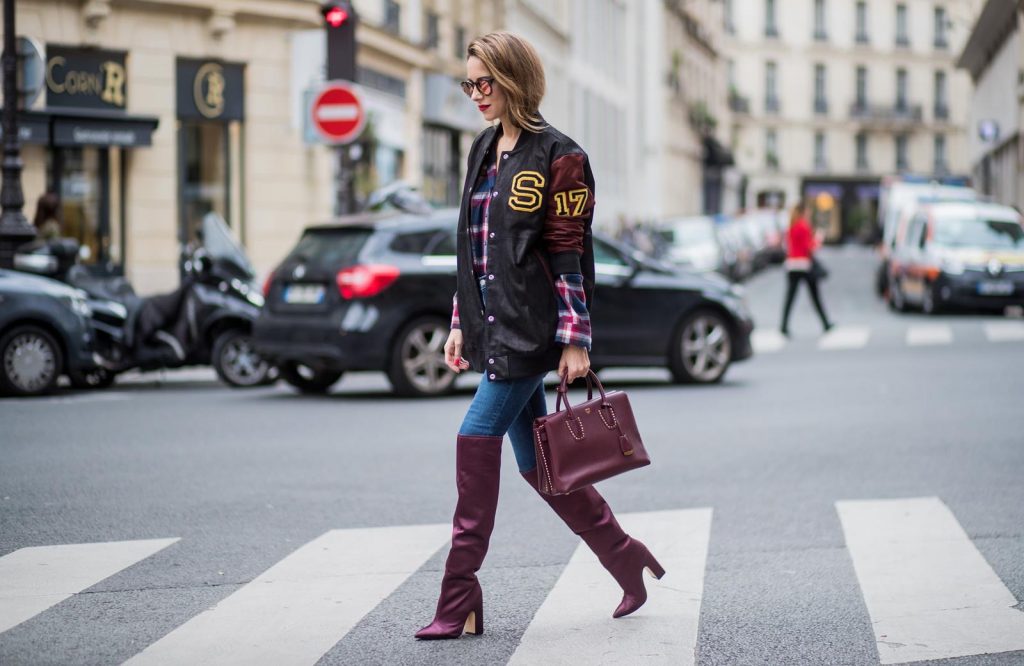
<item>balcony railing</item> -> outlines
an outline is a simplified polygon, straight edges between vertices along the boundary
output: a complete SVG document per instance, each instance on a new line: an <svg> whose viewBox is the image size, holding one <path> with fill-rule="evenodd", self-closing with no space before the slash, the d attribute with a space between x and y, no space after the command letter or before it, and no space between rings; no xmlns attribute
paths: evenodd
<svg viewBox="0 0 1024 666"><path fill-rule="evenodd" d="M934 39L934 48L938 50L947 50L949 47L949 43L945 35L936 35Z"/></svg>
<svg viewBox="0 0 1024 666"><path fill-rule="evenodd" d="M895 44L897 47L906 48L910 46L909 36L905 34L898 34L895 40Z"/></svg>
<svg viewBox="0 0 1024 666"><path fill-rule="evenodd" d="M816 99L814 102L814 110L815 114L822 115L826 115L828 112L828 103L826 99Z"/></svg>
<svg viewBox="0 0 1024 666"><path fill-rule="evenodd" d="M865 32L857 32L855 36L855 43L863 45L869 44L870 40L868 34Z"/></svg>
<svg viewBox="0 0 1024 666"><path fill-rule="evenodd" d="M934 108L934 116L936 120L949 120L950 110L948 106L944 104L936 104Z"/></svg>
<svg viewBox="0 0 1024 666"><path fill-rule="evenodd" d="M778 114L780 110L780 100L776 97L767 97L765 100L765 109L766 113L773 114Z"/></svg>
<svg viewBox="0 0 1024 666"><path fill-rule="evenodd" d="M855 102L850 109L850 118L861 122L879 124L902 124L920 122L923 117L922 105L878 105L864 104Z"/></svg>
<svg viewBox="0 0 1024 666"><path fill-rule="evenodd" d="M822 30L815 30L813 35L813 39L818 42L828 42L828 35L826 31Z"/></svg>
<svg viewBox="0 0 1024 666"><path fill-rule="evenodd" d="M765 28L765 37L770 38L779 38L779 33L777 27L774 23L768 23Z"/></svg>
<svg viewBox="0 0 1024 666"><path fill-rule="evenodd" d="M749 114L751 105L749 98L738 93L732 92L729 96L729 107L732 112L739 114Z"/></svg>

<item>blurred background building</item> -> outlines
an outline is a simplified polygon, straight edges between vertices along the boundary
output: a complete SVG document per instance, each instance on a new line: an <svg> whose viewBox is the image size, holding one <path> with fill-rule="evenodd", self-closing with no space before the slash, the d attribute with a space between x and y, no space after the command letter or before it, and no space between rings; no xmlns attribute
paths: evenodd
<svg viewBox="0 0 1024 666"><path fill-rule="evenodd" d="M738 165L748 179L744 192L745 206L790 205L803 195L818 205L817 218L825 217L830 238L867 237L873 232L880 180L886 175L911 173L931 177L965 176L969 170L966 129L971 88L969 78L955 68L955 60L966 40L978 2L972 0L724 0L725 50L728 61L729 100L734 116L734 144Z"/></svg>
<svg viewBox="0 0 1024 666"><path fill-rule="evenodd" d="M1024 209L1024 145L1020 140L1024 93L1024 51L1021 38L1022 8L1018 0L988 0L981 11L961 54L957 64L969 73L974 83L974 93L970 99L968 130L968 163L975 188L998 202Z"/></svg>

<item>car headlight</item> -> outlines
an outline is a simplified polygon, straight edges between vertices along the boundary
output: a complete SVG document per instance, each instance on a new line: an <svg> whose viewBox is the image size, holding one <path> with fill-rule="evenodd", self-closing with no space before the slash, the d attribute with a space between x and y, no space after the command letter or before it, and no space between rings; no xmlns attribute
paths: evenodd
<svg viewBox="0 0 1024 666"><path fill-rule="evenodd" d="M70 309L81 317L88 318L92 317L92 311L86 300L84 292L78 290L73 295L60 297L61 299Z"/></svg>
<svg viewBox="0 0 1024 666"><path fill-rule="evenodd" d="M952 258L945 258L941 261L940 266L941 270L946 273L952 275L959 275L963 274L965 270L965 266L963 262Z"/></svg>

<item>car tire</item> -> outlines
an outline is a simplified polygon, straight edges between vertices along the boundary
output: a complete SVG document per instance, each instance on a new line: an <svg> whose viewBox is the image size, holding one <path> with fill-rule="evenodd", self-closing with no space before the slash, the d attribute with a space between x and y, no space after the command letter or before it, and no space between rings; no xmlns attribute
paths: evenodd
<svg viewBox="0 0 1024 666"><path fill-rule="evenodd" d="M422 316L411 321L400 330L393 343L387 374L395 393L402 396L429 397L450 394L454 389L456 374L445 365L444 345L450 332L449 322L438 316Z"/></svg>
<svg viewBox="0 0 1024 666"><path fill-rule="evenodd" d="M725 374L732 360L733 341L730 327L725 315L710 309L699 309L687 315L678 327L673 339L669 368L676 383L687 383L710 384L720 381Z"/></svg>
<svg viewBox="0 0 1024 666"><path fill-rule="evenodd" d="M211 356L212 364L219 378L230 386L240 388L249 388L264 385L272 368L254 349L251 333L241 328L231 328L219 333L213 343Z"/></svg>
<svg viewBox="0 0 1024 666"><path fill-rule="evenodd" d="M69 378L72 386L77 389L101 389L108 388L113 385L116 379L116 373L104 368L95 368L89 371L69 372Z"/></svg>
<svg viewBox="0 0 1024 666"><path fill-rule="evenodd" d="M898 312L908 312L908 307L905 298L901 289L899 280L896 277L889 280L888 303L891 310Z"/></svg>
<svg viewBox="0 0 1024 666"><path fill-rule="evenodd" d="M941 308L935 296L934 287L933 285L927 285L924 290L922 297L921 308L923 313L927 315L933 315L940 314Z"/></svg>
<svg viewBox="0 0 1024 666"><path fill-rule="evenodd" d="M45 394L53 389L63 370L63 356L60 346L52 335L43 329L33 325L21 325L11 330L0 339L0 391L13 395L28 396Z"/></svg>
<svg viewBox="0 0 1024 666"><path fill-rule="evenodd" d="M295 362L284 362L279 367L280 378L304 394L325 394L343 375L343 371L323 370L316 370L306 365Z"/></svg>

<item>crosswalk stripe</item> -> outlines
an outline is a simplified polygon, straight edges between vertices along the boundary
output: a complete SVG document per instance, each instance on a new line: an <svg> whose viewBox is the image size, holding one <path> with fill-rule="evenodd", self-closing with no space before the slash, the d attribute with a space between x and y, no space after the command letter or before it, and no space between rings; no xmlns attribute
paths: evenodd
<svg viewBox="0 0 1024 666"><path fill-rule="evenodd" d="M1010 321L1005 322L992 322L985 324L984 328L987 339L992 342L1024 341L1024 322Z"/></svg>
<svg viewBox="0 0 1024 666"><path fill-rule="evenodd" d="M525 632L510 664L653 664L658 663L693 664L712 516L712 508L619 515L620 522L629 533L644 542L667 571L661 582L644 576L649 594L648 603L628 619L612 620L611 614L621 597L621 590L585 544L580 545Z"/></svg>
<svg viewBox="0 0 1024 666"><path fill-rule="evenodd" d="M936 325L917 325L909 327L906 334L906 344L910 346L943 345L951 344L953 339L953 333L951 327L947 325L938 324Z"/></svg>
<svg viewBox="0 0 1024 666"><path fill-rule="evenodd" d="M314 664L361 619L411 575L451 537L451 525L412 526L331 530L298 549L212 608L196 616L129 660L126 664Z"/></svg>
<svg viewBox="0 0 1024 666"><path fill-rule="evenodd" d="M755 353L772 353L780 351L785 347L787 341L785 337L781 332L770 329L755 329L751 335L751 343Z"/></svg>
<svg viewBox="0 0 1024 666"><path fill-rule="evenodd" d="M871 332L870 328L866 326L837 326L822 336L818 343L818 348L824 350L836 350L859 349L867 345Z"/></svg>
<svg viewBox="0 0 1024 666"><path fill-rule="evenodd" d="M0 558L0 634L11 628L176 542L177 538L44 546L22 548Z"/></svg>
<svg viewBox="0 0 1024 666"><path fill-rule="evenodd" d="M1024 613L1011 607L1018 603L971 541L949 509L936 497L906 499L839 501L836 506L853 563L872 622L881 663L887 664L1024 650Z"/></svg>

